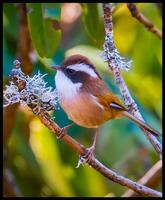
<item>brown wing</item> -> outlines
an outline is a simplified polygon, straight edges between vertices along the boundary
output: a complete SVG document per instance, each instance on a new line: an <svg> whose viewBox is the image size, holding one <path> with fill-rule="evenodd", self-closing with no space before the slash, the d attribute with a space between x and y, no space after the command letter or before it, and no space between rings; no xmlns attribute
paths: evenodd
<svg viewBox="0 0 165 200"><path fill-rule="evenodd" d="M87 81L86 82L83 86L82 90L84 91L82 92L88 92L94 96L96 96L100 102L105 108L109 109L109 107L111 107L122 110L126 110L125 106L123 104L118 97L117 97L111 92L109 90L105 84L101 79L92 79L92 84Z"/></svg>

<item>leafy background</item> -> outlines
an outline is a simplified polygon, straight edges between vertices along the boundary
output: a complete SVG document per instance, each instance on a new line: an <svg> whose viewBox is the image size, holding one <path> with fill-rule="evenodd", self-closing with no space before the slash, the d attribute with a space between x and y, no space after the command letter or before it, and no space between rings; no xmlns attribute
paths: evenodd
<svg viewBox="0 0 165 200"><path fill-rule="evenodd" d="M108 180L88 166L76 168L78 157L66 144L56 138L27 108L20 105L17 109L16 115L11 115L4 119L7 125L10 120L14 121L14 125L11 129L8 137L4 137L4 148L7 148L7 167L13 176L14 184L19 190L22 196L65 196L69 197L74 196L94 197L99 196L121 196L127 189ZM54 87L54 77L55 73L51 68L52 64L59 65L66 56L79 53L88 57L95 65L97 69L108 86L115 94L119 95L119 91L110 72L107 69L107 65L99 56L104 40L104 29L102 7L101 3L84 3L80 4L76 3L30 3L26 4L27 10L28 26L33 48L32 54L34 62L33 61L32 75L38 71L49 74L44 78L50 85ZM161 132L162 116L162 42L153 34L145 29L136 19L132 17L125 4L113 5L116 6L113 16L115 45L123 57L134 60L130 72L122 72L123 76L132 95L136 101L143 116L148 123ZM95 154L98 159L112 169L121 174L135 181L139 179L160 159L139 128L127 119L121 119L108 122L101 126L100 133L97 143ZM20 23L20 17L17 11L18 4L12 3L3 3L3 74L4 86L7 82L12 68L12 63L17 56L17 46L20 41L18 35ZM159 29L162 29L162 18L161 13L156 3L138 3L137 6L143 14L149 18ZM83 128L76 125L69 130L69 134L87 147L91 145L92 141L92 130ZM62 127L70 123L65 113L60 109L50 114L55 117L55 121ZM161 190L161 180L155 189Z"/></svg>

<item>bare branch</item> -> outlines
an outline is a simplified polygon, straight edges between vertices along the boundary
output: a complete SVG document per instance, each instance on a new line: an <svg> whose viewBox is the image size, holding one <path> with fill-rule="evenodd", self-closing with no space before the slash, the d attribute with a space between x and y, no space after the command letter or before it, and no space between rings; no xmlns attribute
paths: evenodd
<svg viewBox="0 0 165 200"><path fill-rule="evenodd" d="M116 56L116 50L113 38L113 27L112 18L111 5L108 3L103 3L104 20L105 28L105 34L106 32L104 47L104 51L103 56L106 62L107 60L108 64L108 65L111 70L117 84L119 88L125 104L129 109L131 114L132 114L141 120L144 121L138 109L137 105L133 99L127 87L123 78L122 77L120 69L122 68L126 70L130 69L129 68L129 63L123 64L123 63L122 59L118 61L115 56ZM156 151L160 156L161 158L162 152L162 146L155 136L154 136L144 129L141 128L143 131L145 135L151 144L152 144ZM113 56L110 55L114 54L113 55Z"/></svg>
<svg viewBox="0 0 165 200"><path fill-rule="evenodd" d="M147 196L160 197L162 196L161 192L156 191L152 189L137 183L122 176L109 169L101 163L93 156L92 159L87 161L87 163L99 172L110 180L119 184L127 187L137 192L142 195ZM61 128L52 120L50 115L44 110L42 108L37 111L36 113L36 108L35 110L36 105L31 103L29 104L28 105L30 109L38 116L42 123L54 133L58 136L61 134ZM83 145L78 142L71 137L67 134L65 134L61 139L66 143L77 153L81 156L84 156L87 152ZM18 75L14 68L14 72L15 73L11 72L11 78L13 82L18 88L20 91L23 90L26 85L24 81L22 80L18 80L17 76L14 75ZM18 64L17 66L14 67L18 67Z"/></svg>
<svg viewBox="0 0 165 200"><path fill-rule="evenodd" d="M153 33L158 37L161 39L162 39L162 31L161 31L147 18L141 13L134 3L127 3L127 6L130 11L132 16L134 17L148 29L146 30L148 30Z"/></svg>
<svg viewBox="0 0 165 200"><path fill-rule="evenodd" d="M140 184L145 185L149 187L155 187L159 183L162 176L162 160L159 160L143 177L137 182ZM126 191L123 195L123 197L137 197L140 195L135 192L131 190Z"/></svg>
<svg viewBox="0 0 165 200"><path fill-rule="evenodd" d="M4 168L3 171L3 193L4 197L21 197L21 194L17 186L16 186L14 178L10 171L6 168Z"/></svg>
<svg viewBox="0 0 165 200"><path fill-rule="evenodd" d="M20 18L20 24L19 37L17 47L17 58L21 60L22 60L22 67L23 67L22 71L27 74L31 74L32 70L32 61L30 57L30 53L32 52L31 40L28 27L27 16L26 4L24 3L18 3L17 6Z"/></svg>
<svg viewBox="0 0 165 200"><path fill-rule="evenodd" d="M16 184L12 173L11 173L9 169L7 169L7 151L4 147L3 149L3 197L20 197L21 195L21 191L20 193L19 189Z"/></svg>

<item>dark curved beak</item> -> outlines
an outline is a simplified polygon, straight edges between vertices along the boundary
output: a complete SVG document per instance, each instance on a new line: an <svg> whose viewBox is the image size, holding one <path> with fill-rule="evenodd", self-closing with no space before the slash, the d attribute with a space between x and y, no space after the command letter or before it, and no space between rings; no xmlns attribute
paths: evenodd
<svg viewBox="0 0 165 200"><path fill-rule="evenodd" d="M53 66L52 68L57 71L61 69L60 66Z"/></svg>

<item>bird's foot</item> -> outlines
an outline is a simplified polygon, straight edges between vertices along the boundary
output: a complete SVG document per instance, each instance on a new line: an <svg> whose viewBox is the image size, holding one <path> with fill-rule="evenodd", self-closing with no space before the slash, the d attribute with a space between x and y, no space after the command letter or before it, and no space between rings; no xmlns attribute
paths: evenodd
<svg viewBox="0 0 165 200"><path fill-rule="evenodd" d="M86 149L87 153L83 156L82 156L86 161L87 162L88 162L92 159L94 150L96 149L94 148L96 147L92 146Z"/></svg>
<svg viewBox="0 0 165 200"><path fill-rule="evenodd" d="M79 156L79 160L77 165L76 168L78 168L82 163L82 165L86 164L91 161L92 157L93 157L93 153L95 149L95 147L93 146L90 147L86 149L86 154L82 156Z"/></svg>
<svg viewBox="0 0 165 200"><path fill-rule="evenodd" d="M57 135L57 139L62 139L65 135L68 129L72 126L73 126L73 122L72 124L70 124L62 128L58 136Z"/></svg>

